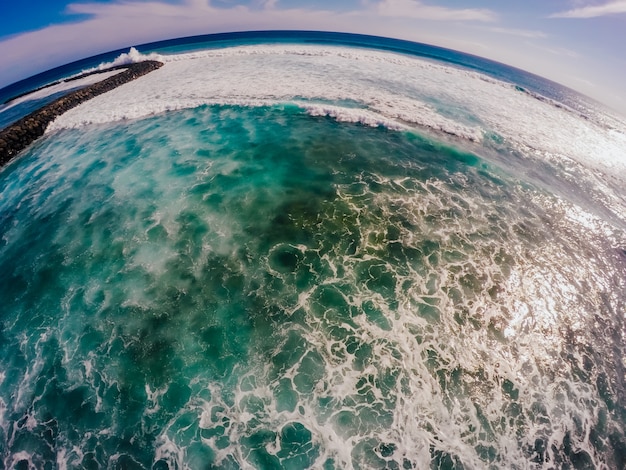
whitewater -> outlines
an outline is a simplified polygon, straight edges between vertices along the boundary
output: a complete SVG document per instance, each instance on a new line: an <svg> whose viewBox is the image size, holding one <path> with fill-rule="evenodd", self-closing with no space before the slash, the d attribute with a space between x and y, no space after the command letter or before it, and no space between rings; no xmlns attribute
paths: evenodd
<svg viewBox="0 0 626 470"><path fill-rule="evenodd" d="M343 47L288 45L256 45L169 55L156 53L142 54L133 49L100 68L143 60L158 60L168 65L157 73L67 113L50 126L49 130L79 127L83 125L141 118L165 111L196 107L205 104L257 106L293 103L315 116L330 116L342 122L353 122L399 130L415 127L457 137L480 145L480 149L495 148L497 155L509 151L522 153L525 159L535 159L538 163L553 160L569 167L580 165L600 172L595 176L604 181L604 205L608 205L624 219L626 215L626 203L619 193L626 174L624 151L626 144L626 125L620 117L583 101L576 110L513 84L500 81L482 74L426 59L380 51Z"/></svg>
<svg viewBox="0 0 626 470"><path fill-rule="evenodd" d="M134 49L109 65L119 65L129 61L156 60L168 64L161 71L61 117L51 130L78 126L88 123L99 123L138 118L169 110L195 107L204 104L233 104L247 106L291 102L300 105L315 115L329 115L339 120L402 129L412 125L422 126L478 142L493 136L501 136L513 146L521 146L568 158L621 175L625 170L623 152L626 141L622 122L616 117L605 116L604 121L596 122L552 100L540 97L482 74L423 59L385 52L336 47L277 46L245 46L175 55L143 54Z"/></svg>
<svg viewBox="0 0 626 470"><path fill-rule="evenodd" d="M566 104L527 87L441 61L385 51L338 45L284 44L235 45L228 47L173 53L132 50L98 69L148 59L163 62L163 67L82 104L54 120L43 138L0 172L1 281L0 454L4 467L177 468L405 468L462 469L619 468L626 460L625 314L626 310L626 126L623 119L585 100ZM64 89L38 90L36 100Z"/></svg>

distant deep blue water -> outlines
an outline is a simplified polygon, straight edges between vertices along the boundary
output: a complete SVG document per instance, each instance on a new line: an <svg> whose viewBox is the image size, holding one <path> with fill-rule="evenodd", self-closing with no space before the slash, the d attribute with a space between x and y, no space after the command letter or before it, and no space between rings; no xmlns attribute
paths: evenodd
<svg viewBox="0 0 626 470"><path fill-rule="evenodd" d="M396 39L373 36L333 32L299 31L254 31L215 34L178 38L135 46L142 53L157 52L170 53L185 52L201 49L231 47L239 45L268 44L268 43L334 45L362 47L402 53L442 61L469 69L479 71L493 77L517 84L532 91L567 104L572 104L571 95L581 96L567 88L528 72L483 58L440 47ZM83 59L41 73L0 89L0 104L18 95L79 73L85 70L113 60L128 49L124 48Z"/></svg>
<svg viewBox="0 0 626 470"><path fill-rule="evenodd" d="M343 469L622 468L626 463L626 386L625 382L626 242L619 184L571 158L513 144L504 127L485 133L478 143L417 126L408 129L351 122L306 108L313 102L361 111L359 102L298 96L299 101L268 104L209 103L131 119L61 129L44 136L0 173L0 468L235 468ZM178 39L139 47L142 53L179 54L211 48L274 43L356 46L415 55L484 73L563 104L568 91L538 77L476 57L403 41L335 33L265 32ZM466 126L487 125L483 114L466 109L451 95L429 98L441 115ZM115 58L119 52L75 63L2 93L35 87ZM580 119L577 115L529 97L549 117ZM237 56L218 62L226 67L271 59ZM521 91L492 84L518 104ZM401 86L384 78L372 88ZM203 59L191 58L186 74ZM289 54L280 63L296 62Z"/></svg>

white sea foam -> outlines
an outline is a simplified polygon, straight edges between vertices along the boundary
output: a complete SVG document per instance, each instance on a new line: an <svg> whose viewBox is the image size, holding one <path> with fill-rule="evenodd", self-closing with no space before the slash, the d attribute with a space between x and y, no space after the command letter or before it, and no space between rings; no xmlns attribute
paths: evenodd
<svg viewBox="0 0 626 470"><path fill-rule="evenodd" d="M62 92L81 87L85 87L101 81L122 72L125 69L118 69L117 70L105 71L107 72L94 73L83 78L69 81L63 81L17 98L11 101L4 106L0 107L0 111L5 111L28 101L37 100Z"/></svg>
<svg viewBox="0 0 626 470"><path fill-rule="evenodd" d="M165 62L165 67L83 104L57 119L48 129L74 128L93 123L101 123L144 117L166 111L212 104L255 106L294 102L315 115L328 115L341 120L400 129L410 126L421 126L480 143L486 135L498 135L510 146L535 153L561 156L622 177L626 174L626 129L607 129L601 123L585 119L565 107L558 107L550 100L540 100L531 94L518 91L511 85L480 74L418 58L385 52L339 47L305 46L265 46L236 47L174 55L151 54L144 56L132 49L108 66L143 59L153 59Z"/></svg>
<svg viewBox="0 0 626 470"><path fill-rule="evenodd" d="M6 468L16 468L18 463L22 461L28 462L28 468L36 468L32 461L32 456L26 451L21 451L11 455L7 456L4 462Z"/></svg>
<svg viewBox="0 0 626 470"><path fill-rule="evenodd" d="M367 461L379 444L392 443L394 464L426 468L432 464L434 450L458 457L466 468L484 468L489 463L477 453L479 446L494 446L500 468L534 468L529 451L542 438L551 463L570 431L573 450L585 450L592 459L600 459L589 435L603 409L594 380L579 380L571 363L583 364L583 348L568 348L599 337L589 331L605 316L599 298L614 291L609 312L619 312L624 278L608 258L605 241L613 229L581 208L512 184L504 190L486 178L472 183L471 172L426 180L367 172L336 186L337 209L323 215L330 235L344 236L340 228L356 224L360 235L351 255L338 245L277 242L269 249L254 250L259 231L245 232L250 217L238 210L201 211L199 199L182 196L193 186L188 179L176 179L169 162L182 161L207 144L196 131L213 127L214 119L197 122L189 134L185 123L169 128L168 146L159 142L160 128L147 120L122 129L125 138L108 140L104 152L98 143L78 160L58 152L54 159L38 159L38 165L57 165L37 186L37 200L30 203L38 211L52 211L64 195L42 190L75 172L77 180L96 161L108 162L108 156L128 153L127 142L137 139L142 152L129 159L133 168L117 169L110 181L94 177L95 183L109 185L112 207L126 207L133 200L135 210L118 213L94 231L86 250L69 235L79 222L86 231L99 210L86 222L78 216L89 212L86 202L76 202L60 234L48 238L54 246L64 246L69 260L111 252L111 243L99 235L113 227L124 235L125 266L143 275L127 277L121 285L111 283L120 268L98 267L99 276L78 284L88 302L103 291L99 315L77 315L72 324L66 316L60 322L66 358L72 359L80 373L66 376L80 385L86 381L97 391L97 411L102 394L116 383L121 364L105 349L147 341L138 334L145 330L147 308L159 313L153 293L186 286L177 269L156 260L147 235L153 226L163 226L162 252L164 261L187 244L178 213L200 213L209 228L192 263L196 279L221 262L231 263L246 281L243 292L256 298L262 315L279 310L288 318L305 315L305 321L272 322L273 337L263 337L263 358L237 363L227 384L208 376L199 358L208 356L194 337L200 325L219 317L219 309L206 316L194 310L161 333L189 362L191 397L174 411L156 438L154 460L163 460L172 468L184 468L205 455L197 442L213 451L215 466L253 468L249 438L266 431L275 435L259 445L272 456L281 451L281 431L293 422L305 426L320 454L309 468L320 468L331 458L337 468L384 468ZM89 324L104 328L103 363L93 362L94 373L81 373L88 355L69 355ZM276 269L271 259L285 249L298 253L298 272L306 271L301 260L319 260L319 281L299 288L295 272ZM197 184L245 173L245 164L217 158L196 161ZM154 429L155 418L167 416L166 385L146 385L142 429ZM398 243L407 249L423 246L423 241L438 245L435 253L393 263L386 250ZM347 120L339 113L372 113L368 108L312 104L308 111ZM242 262L233 248L243 240L259 261ZM88 435L80 447L63 455L68 467L79 465ZM125 300L138 307L131 316L122 308L119 323L109 307ZM123 415L113 406L114 424L98 435L118 435ZM91 132L58 134L70 140L98 142ZM368 284L378 276L374 268L392 280L385 286ZM279 394L283 381L291 388L293 403ZM265 198L263 206L280 209L280 199ZM72 290L62 304L80 306ZM614 246L625 246L623 232L616 232ZM26 408L33 393L27 388L20 402ZM294 360L268 360L286 352L294 355ZM207 109L205 114L221 113L220 122L233 112ZM359 357L354 344L372 349ZM506 381L520 397L507 397ZM241 187L235 198L248 199ZM253 135L255 126L246 121L244 125ZM328 292L338 301L323 301ZM37 375L27 369L28 383ZM221 255L209 262L211 250ZM256 211L259 220L273 220Z"/></svg>

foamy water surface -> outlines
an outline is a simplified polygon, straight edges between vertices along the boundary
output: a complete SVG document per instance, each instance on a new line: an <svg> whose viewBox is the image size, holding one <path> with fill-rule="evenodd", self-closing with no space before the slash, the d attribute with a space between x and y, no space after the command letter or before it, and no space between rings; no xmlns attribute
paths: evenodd
<svg viewBox="0 0 626 470"><path fill-rule="evenodd" d="M226 468L405 468L462 469L619 468L626 462L625 306L626 302L625 129L615 117L593 118L551 100L481 74L409 56L343 47L264 45L148 57L166 62L162 68L81 105L58 118L44 137L0 173L0 264L0 301L4 307L0 335L0 456L5 467ZM145 57L133 51L118 62Z"/></svg>

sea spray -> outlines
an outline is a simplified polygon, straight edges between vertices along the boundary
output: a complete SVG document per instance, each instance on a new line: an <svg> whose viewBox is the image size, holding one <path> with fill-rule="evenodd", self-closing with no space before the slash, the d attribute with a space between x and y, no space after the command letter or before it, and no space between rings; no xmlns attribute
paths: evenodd
<svg viewBox="0 0 626 470"><path fill-rule="evenodd" d="M466 468L539 468L543 465L614 468L623 463L624 436L623 323L626 259L618 247L626 246L623 230L546 188L545 181L559 181L562 169L550 167L540 185L522 172L416 133L339 122L292 107L201 106L134 121L64 130L48 135L0 173L3 190L0 205L2 279L0 293L2 306L0 406L3 465L109 466L147 468Z"/></svg>

